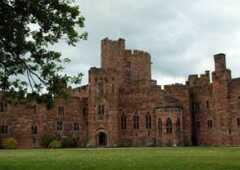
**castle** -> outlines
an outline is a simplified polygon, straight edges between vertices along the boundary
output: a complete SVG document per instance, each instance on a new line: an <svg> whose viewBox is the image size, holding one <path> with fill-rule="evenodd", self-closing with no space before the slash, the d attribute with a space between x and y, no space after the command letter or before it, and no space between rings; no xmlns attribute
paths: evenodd
<svg viewBox="0 0 240 170"><path fill-rule="evenodd" d="M56 98L53 108L47 109L45 105L32 102L28 104L22 104L12 105L0 99L0 138L13 137L18 141L18 147L23 148L40 147L40 142L41 138L44 134L49 133L59 137L66 136L76 136L81 146L104 146L108 147L123 146L178 146L201 145L240 145L240 78L232 79L230 70L226 68L225 54L218 54L214 56L215 64L215 69L210 77L210 72L208 71L200 75L190 75L186 84L165 85L163 89L151 76L151 57L149 53L142 51L125 49L125 40L121 39L114 41L107 38L102 40L101 45L101 68L92 67L89 71L89 77L88 84L79 88L72 89L70 97L66 99L60 98Z"/></svg>

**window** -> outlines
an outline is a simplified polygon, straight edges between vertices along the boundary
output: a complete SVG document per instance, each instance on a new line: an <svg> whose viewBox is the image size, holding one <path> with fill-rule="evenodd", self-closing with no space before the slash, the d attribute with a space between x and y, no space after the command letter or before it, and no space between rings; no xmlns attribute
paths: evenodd
<svg viewBox="0 0 240 170"><path fill-rule="evenodd" d="M160 117L158 120L158 127L159 135L162 134L162 121Z"/></svg>
<svg viewBox="0 0 240 170"><path fill-rule="evenodd" d="M145 117L145 125L146 129L151 129L151 115L148 113Z"/></svg>
<svg viewBox="0 0 240 170"><path fill-rule="evenodd" d="M74 131L79 131L80 130L80 126L78 122L77 124L75 121L74 126Z"/></svg>
<svg viewBox="0 0 240 170"><path fill-rule="evenodd" d="M176 125L176 130L179 131L180 131L181 127L181 123L180 118L177 118Z"/></svg>
<svg viewBox="0 0 240 170"><path fill-rule="evenodd" d="M59 131L63 130L63 121L57 121L57 130Z"/></svg>
<svg viewBox="0 0 240 170"><path fill-rule="evenodd" d="M197 120L196 125L197 129L199 130L201 125L199 120L198 122Z"/></svg>
<svg viewBox="0 0 240 170"><path fill-rule="evenodd" d="M209 101L207 99L206 104L207 109L209 109Z"/></svg>
<svg viewBox="0 0 240 170"><path fill-rule="evenodd" d="M33 136L35 133L36 135L38 131L37 126L32 126L31 128L32 130L32 132Z"/></svg>
<svg viewBox="0 0 240 170"><path fill-rule="evenodd" d="M168 117L166 124L166 132L167 134L171 134L172 132L172 120L169 118Z"/></svg>
<svg viewBox="0 0 240 170"><path fill-rule="evenodd" d="M237 118L237 126L240 127L240 118Z"/></svg>
<svg viewBox="0 0 240 170"><path fill-rule="evenodd" d="M103 104L99 104L101 105L98 105L97 110L97 119L99 120L103 120L104 117L105 107Z"/></svg>
<svg viewBox="0 0 240 170"><path fill-rule="evenodd" d="M85 106L82 110L83 116L86 116L87 110Z"/></svg>
<svg viewBox="0 0 240 170"><path fill-rule="evenodd" d="M104 95L104 88L102 80L101 83L100 81L97 85L97 96L99 96L100 97Z"/></svg>
<svg viewBox="0 0 240 170"><path fill-rule="evenodd" d="M65 118L64 117L64 108L65 107L62 106L58 107L58 117L61 119Z"/></svg>
<svg viewBox="0 0 240 170"><path fill-rule="evenodd" d="M114 95L115 91L115 87L113 83L112 85L112 92Z"/></svg>
<svg viewBox="0 0 240 170"><path fill-rule="evenodd" d="M135 129L139 129L139 117L137 113L135 113L135 115L133 117L133 128Z"/></svg>
<svg viewBox="0 0 240 170"><path fill-rule="evenodd" d="M0 133L3 134L8 134L8 126L6 125L1 125L0 128Z"/></svg>
<svg viewBox="0 0 240 170"><path fill-rule="evenodd" d="M200 111L200 104L198 103L193 103L192 108L193 113L199 113Z"/></svg>
<svg viewBox="0 0 240 170"><path fill-rule="evenodd" d="M4 103L2 101L0 104L0 112L4 112Z"/></svg>
<svg viewBox="0 0 240 170"><path fill-rule="evenodd" d="M121 117L121 129L126 129L127 127L127 118L125 114L123 113Z"/></svg>
<svg viewBox="0 0 240 170"><path fill-rule="evenodd" d="M212 120L208 120L208 127L209 129L213 128L213 121Z"/></svg>

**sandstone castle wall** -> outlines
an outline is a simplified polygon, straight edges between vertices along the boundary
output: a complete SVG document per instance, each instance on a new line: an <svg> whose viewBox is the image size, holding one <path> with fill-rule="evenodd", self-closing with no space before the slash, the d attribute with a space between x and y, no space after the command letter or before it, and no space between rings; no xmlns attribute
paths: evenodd
<svg viewBox="0 0 240 170"><path fill-rule="evenodd" d="M185 84L179 84L167 85L162 88L157 83L151 76L151 58L150 54L144 51L125 49L125 39L120 39L115 41L106 38L101 41L101 68L92 67L89 71L89 81L87 85L73 90L71 95L68 99L58 98L54 99L54 108L47 109L45 105L33 101L29 103L16 104L8 103L0 97L0 140L7 137L13 137L17 139L19 148L41 147L41 139L44 134L52 134L60 139L66 136L74 136L79 142L81 146L160 146L209 145L240 145L240 78L232 78L231 72L227 67L225 54L218 54L214 56L215 66L215 70L210 74L210 70L200 75L189 75L188 80Z"/></svg>

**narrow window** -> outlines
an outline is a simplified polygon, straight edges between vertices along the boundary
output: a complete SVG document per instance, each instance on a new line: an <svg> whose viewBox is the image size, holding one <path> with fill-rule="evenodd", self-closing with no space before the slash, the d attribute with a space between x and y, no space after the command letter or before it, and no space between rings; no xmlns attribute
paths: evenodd
<svg viewBox="0 0 240 170"><path fill-rule="evenodd" d="M208 127L209 129L213 128L213 121L212 120L208 120Z"/></svg>
<svg viewBox="0 0 240 170"><path fill-rule="evenodd" d="M133 117L133 128L135 129L139 129L139 117L137 113L135 113L135 115Z"/></svg>
<svg viewBox="0 0 240 170"><path fill-rule="evenodd" d="M63 106L59 106L58 109L58 118L63 119L64 117L64 107Z"/></svg>
<svg viewBox="0 0 240 170"><path fill-rule="evenodd" d="M4 103L2 101L0 104L0 112L4 112Z"/></svg>
<svg viewBox="0 0 240 170"><path fill-rule="evenodd" d="M192 107L193 113L199 113L200 111L200 104L198 103L193 103Z"/></svg>
<svg viewBox="0 0 240 170"><path fill-rule="evenodd" d="M63 129L63 121L57 121L57 131L62 131Z"/></svg>
<svg viewBox="0 0 240 170"><path fill-rule="evenodd" d="M240 127L240 118L237 118L237 126Z"/></svg>
<svg viewBox="0 0 240 170"><path fill-rule="evenodd" d="M37 134L38 130L36 125L35 127L34 124L31 129L32 129L32 133L33 135Z"/></svg>
<svg viewBox="0 0 240 170"><path fill-rule="evenodd" d="M209 101L206 101L206 106L208 110L209 108Z"/></svg>
<svg viewBox="0 0 240 170"><path fill-rule="evenodd" d="M79 131L80 130L80 126L78 122L77 124L75 121L74 126L74 131Z"/></svg>
<svg viewBox="0 0 240 170"><path fill-rule="evenodd" d="M146 129L151 129L151 115L148 113L145 117L145 125Z"/></svg>
<svg viewBox="0 0 240 170"><path fill-rule="evenodd" d="M3 134L8 134L8 126L6 125L1 125L0 128L0 133Z"/></svg>
<svg viewBox="0 0 240 170"><path fill-rule="evenodd" d="M105 108L105 106L100 104L99 106L98 104L97 111L97 119L99 120L103 120L104 116Z"/></svg>
<svg viewBox="0 0 240 170"><path fill-rule="evenodd" d="M172 132L172 120L169 118L168 117L166 124L166 132L167 134L171 134Z"/></svg>
<svg viewBox="0 0 240 170"><path fill-rule="evenodd" d="M162 121L160 117L158 120L158 127L159 135L163 134L162 133Z"/></svg>
<svg viewBox="0 0 240 170"><path fill-rule="evenodd" d="M121 129L126 129L127 127L127 118L125 114L123 113L121 117Z"/></svg>
<svg viewBox="0 0 240 170"><path fill-rule="evenodd" d="M180 118L177 118L176 125L176 130L179 132L181 128L181 123Z"/></svg>
<svg viewBox="0 0 240 170"><path fill-rule="evenodd" d="M197 121L196 124L197 129L200 130L200 125L201 127L200 121Z"/></svg>

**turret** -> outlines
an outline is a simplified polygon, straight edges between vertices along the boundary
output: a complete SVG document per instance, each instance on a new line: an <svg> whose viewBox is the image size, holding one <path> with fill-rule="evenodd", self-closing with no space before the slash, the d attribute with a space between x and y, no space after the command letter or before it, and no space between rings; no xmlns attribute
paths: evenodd
<svg viewBox="0 0 240 170"><path fill-rule="evenodd" d="M225 71L226 69L226 63L225 54L221 53L219 54L214 55L215 67L215 71L218 72Z"/></svg>
<svg viewBox="0 0 240 170"><path fill-rule="evenodd" d="M114 40L110 40L107 38L106 38L102 40L101 45L101 67L105 69L110 69L114 68L118 65L120 58L123 54L125 49L125 40L121 38L115 41Z"/></svg>

